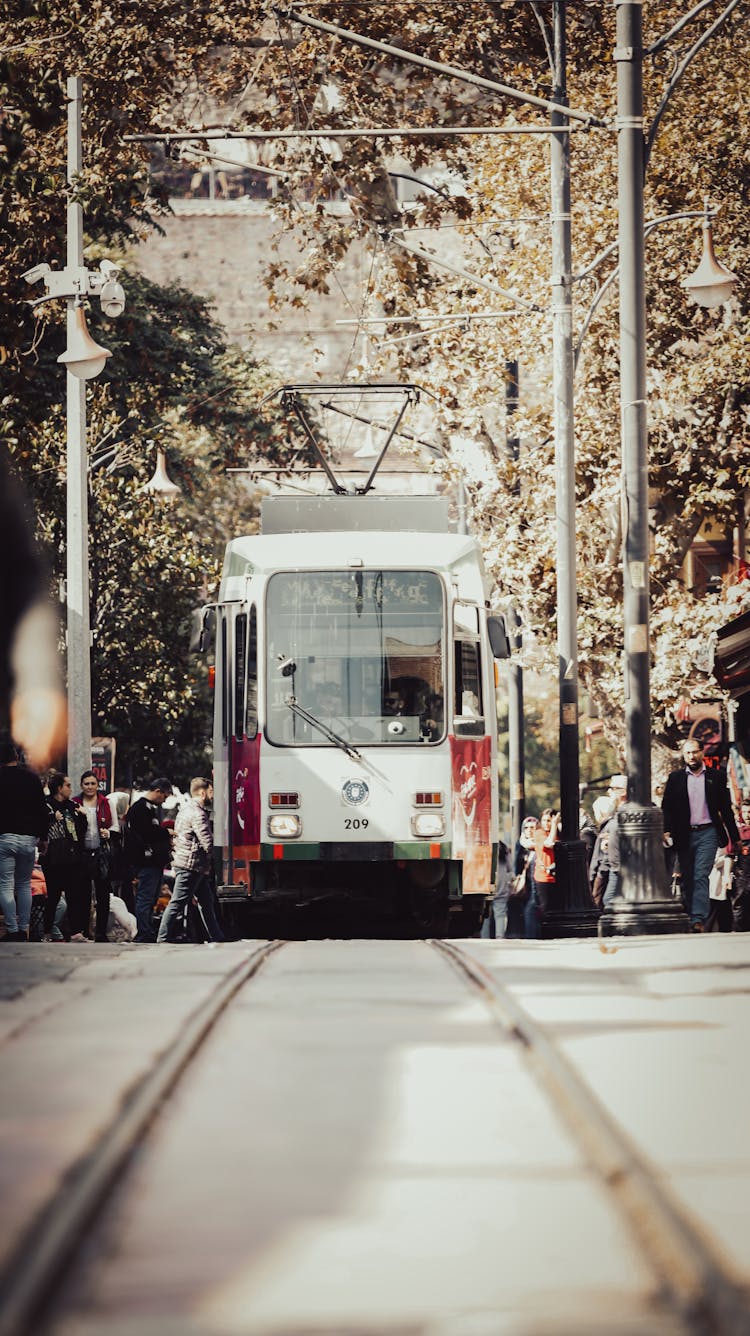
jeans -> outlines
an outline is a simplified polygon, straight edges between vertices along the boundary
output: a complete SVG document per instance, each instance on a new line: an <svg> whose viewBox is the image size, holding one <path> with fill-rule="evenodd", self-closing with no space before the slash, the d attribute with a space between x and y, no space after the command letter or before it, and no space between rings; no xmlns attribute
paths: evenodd
<svg viewBox="0 0 750 1336"><path fill-rule="evenodd" d="M37 838L32 835L5 833L0 835L0 905L3 909L7 933L28 932L31 909L31 875L34 867Z"/></svg>
<svg viewBox="0 0 750 1336"><path fill-rule="evenodd" d="M483 922L480 934L481 938L504 938L507 924L507 903L509 899L505 890L501 896L493 897L486 917Z"/></svg>
<svg viewBox="0 0 750 1336"><path fill-rule="evenodd" d="M602 907L606 909L614 898L621 895L620 888L620 874L619 870L609 869L608 878L602 901Z"/></svg>
<svg viewBox="0 0 750 1336"><path fill-rule="evenodd" d="M135 905L135 910L137 926L137 934L135 940L139 942L153 942L155 938L153 923L153 914L163 876L163 867L140 867L137 872L137 885Z"/></svg>
<svg viewBox="0 0 750 1336"><path fill-rule="evenodd" d="M709 897L709 877L719 845L718 834L715 827L711 825L690 832L689 845L680 844L677 849L682 886L682 894L686 910L692 923L700 922L704 923L708 917L710 908Z"/></svg>
<svg viewBox="0 0 750 1336"><path fill-rule="evenodd" d="M223 941L224 937L214 912L212 888L205 874L198 870L188 870L178 868L170 901L163 914L157 939L159 943L172 941L177 921L194 896L197 898L200 912L209 940L214 941Z"/></svg>

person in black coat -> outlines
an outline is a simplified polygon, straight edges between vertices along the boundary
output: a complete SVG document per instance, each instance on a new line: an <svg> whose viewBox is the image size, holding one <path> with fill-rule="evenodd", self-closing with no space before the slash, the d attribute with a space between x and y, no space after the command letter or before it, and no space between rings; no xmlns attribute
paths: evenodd
<svg viewBox="0 0 750 1336"><path fill-rule="evenodd" d="M65 897L72 941L78 943L88 940L91 910L91 887L86 860L85 839L87 824L85 816L71 798L72 785L69 777L60 772L54 772L48 777L47 845L41 863L46 882L47 894L44 915L44 939L51 941L56 912L61 896Z"/></svg>
<svg viewBox="0 0 750 1336"><path fill-rule="evenodd" d="M689 738L682 746L684 767L671 773L666 782L662 803L665 833L674 843L681 873L683 897L693 931L702 932L709 914L709 877L718 848L724 848L731 842L739 842L739 837L724 770L706 770L702 745L697 740Z"/></svg>

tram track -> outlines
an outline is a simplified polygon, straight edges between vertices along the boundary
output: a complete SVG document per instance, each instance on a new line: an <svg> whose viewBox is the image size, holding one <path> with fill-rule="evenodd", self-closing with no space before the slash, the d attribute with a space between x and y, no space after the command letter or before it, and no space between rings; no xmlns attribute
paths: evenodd
<svg viewBox="0 0 750 1336"><path fill-rule="evenodd" d="M30 1336L36 1318L42 1313L66 1264L74 1255L92 1221L127 1168L131 1153L237 993L255 976L270 956L286 944L276 939L260 946L219 982L215 990L186 1021L175 1040L131 1090L88 1152L68 1168L58 1190L18 1241L0 1277L0 1336Z"/></svg>
<svg viewBox="0 0 750 1336"><path fill-rule="evenodd" d="M688 1211L598 1099L594 1092L546 1031L499 981L467 951L450 942L432 939L428 944L451 963L454 969L472 985L500 1027L523 1045L532 1069L625 1219L637 1245L659 1283L661 1303L679 1320L690 1336L750 1336L750 1296L741 1278L737 1277Z"/></svg>

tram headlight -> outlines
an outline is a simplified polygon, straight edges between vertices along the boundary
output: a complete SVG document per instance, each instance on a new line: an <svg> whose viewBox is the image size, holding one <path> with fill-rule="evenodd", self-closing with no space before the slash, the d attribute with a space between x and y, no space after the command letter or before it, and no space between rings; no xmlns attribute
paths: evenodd
<svg viewBox="0 0 750 1336"><path fill-rule="evenodd" d="M443 836L445 832L445 819L443 813L425 811L416 813L411 819L411 826L413 834L418 837L432 839Z"/></svg>
<svg viewBox="0 0 750 1336"><path fill-rule="evenodd" d="M268 834L275 839L292 839L297 837L301 834L302 826L300 817L293 813L275 813L268 818Z"/></svg>

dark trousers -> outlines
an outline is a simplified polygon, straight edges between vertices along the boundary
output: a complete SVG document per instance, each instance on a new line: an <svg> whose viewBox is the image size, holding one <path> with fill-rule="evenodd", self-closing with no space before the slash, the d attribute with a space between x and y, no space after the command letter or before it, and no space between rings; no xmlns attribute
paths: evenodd
<svg viewBox="0 0 750 1336"><path fill-rule="evenodd" d="M55 915L61 896L65 895L69 923L71 935L79 933L87 935L89 931L91 903L91 885L87 865L44 868L47 891L44 915L44 934L50 933L54 924Z"/></svg>
<svg viewBox="0 0 750 1336"><path fill-rule="evenodd" d="M190 870L177 868L174 887L170 901L163 914L157 940L161 942L172 940L181 914L185 911L194 896L197 900L202 920L209 940L214 941L223 941L224 937L215 915L213 900L213 891L207 876L199 870Z"/></svg>
<svg viewBox="0 0 750 1336"><path fill-rule="evenodd" d="M164 870L161 866L153 867L147 866L139 868L137 872L138 880L135 903L135 911L137 923L137 935L135 940L139 942L155 942L156 934L153 923L154 910L163 878Z"/></svg>
<svg viewBox="0 0 750 1336"><path fill-rule="evenodd" d="M91 904L91 883L87 862L79 865L44 872L47 883L47 904L45 912L45 932L50 932L54 922L54 917L61 895L65 894L68 920L71 936L78 934L88 935L90 928Z"/></svg>
<svg viewBox="0 0 750 1336"><path fill-rule="evenodd" d="M96 917L95 936L97 940L106 940L110 908L110 881L108 875L102 876L99 870L99 855L97 850L91 850L86 852L88 877L93 885L96 902Z"/></svg>

